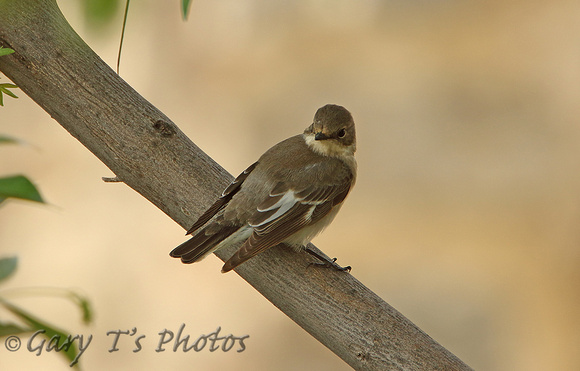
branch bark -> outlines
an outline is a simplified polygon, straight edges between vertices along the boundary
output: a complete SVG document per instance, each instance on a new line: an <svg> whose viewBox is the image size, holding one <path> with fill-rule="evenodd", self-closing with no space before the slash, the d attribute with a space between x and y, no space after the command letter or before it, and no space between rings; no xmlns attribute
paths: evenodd
<svg viewBox="0 0 580 371"><path fill-rule="evenodd" d="M172 121L137 93L99 58L72 29L60 11L55 0L0 0L0 45L14 49L14 54L0 58L0 70L113 171L118 178L145 197L183 227L187 229L233 178L186 137ZM235 271L282 311L356 370L467 370L471 369L348 273L307 267L312 260L307 254L298 254L283 248L274 248L245 263ZM232 248L216 253L223 260L234 252Z"/></svg>

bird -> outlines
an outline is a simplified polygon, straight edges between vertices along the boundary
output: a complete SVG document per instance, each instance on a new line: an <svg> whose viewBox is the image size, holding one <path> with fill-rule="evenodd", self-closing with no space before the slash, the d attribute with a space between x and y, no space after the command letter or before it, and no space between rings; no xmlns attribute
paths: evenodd
<svg viewBox="0 0 580 371"><path fill-rule="evenodd" d="M301 134L293 136L271 147L254 163L246 169L223 191L219 197L199 218L186 233L192 237L171 251L169 255L187 264L199 261L213 252L225 246L236 244L242 246L223 264L222 273L228 272L260 253L279 244L285 244L299 251L304 250L342 270L350 267L343 268L314 252L306 247L313 238L332 222L355 183L357 174L355 125L351 113L343 106L328 104L316 110L313 121Z"/></svg>

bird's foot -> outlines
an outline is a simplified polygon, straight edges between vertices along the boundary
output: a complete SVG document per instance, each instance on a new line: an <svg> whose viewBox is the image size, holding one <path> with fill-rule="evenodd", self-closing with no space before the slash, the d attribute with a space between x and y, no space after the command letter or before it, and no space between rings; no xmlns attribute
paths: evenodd
<svg viewBox="0 0 580 371"><path fill-rule="evenodd" d="M348 266L343 267L336 263L337 258L330 259L327 257L322 255L307 247L306 252L318 259L321 262L313 262L309 264L309 266L313 265L318 266L325 268L332 268L339 271L344 272L350 272L352 268Z"/></svg>

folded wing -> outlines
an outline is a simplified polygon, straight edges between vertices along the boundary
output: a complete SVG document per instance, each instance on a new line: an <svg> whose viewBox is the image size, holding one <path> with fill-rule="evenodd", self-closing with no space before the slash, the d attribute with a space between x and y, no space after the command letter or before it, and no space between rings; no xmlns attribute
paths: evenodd
<svg viewBox="0 0 580 371"><path fill-rule="evenodd" d="M247 260L265 250L282 242L303 228L316 223L329 214L333 207L343 202L351 188L352 176L348 176L341 182L337 184L318 186L311 185L304 189L297 190L285 183L277 184L266 199L258 206L256 214L250 219L249 223L254 231L242 246L223 266L222 272L230 271Z"/></svg>
<svg viewBox="0 0 580 371"><path fill-rule="evenodd" d="M205 211L187 232L187 234L194 234L192 238L177 247L170 252L170 256L180 258L183 263L192 263L200 260L215 250L220 243L237 232L242 230L245 226L227 224L223 225L219 223L219 214L225 208L232 198L241 188L241 186L248 176L258 164L257 162L250 166L239 175L222 193L212 206Z"/></svg>

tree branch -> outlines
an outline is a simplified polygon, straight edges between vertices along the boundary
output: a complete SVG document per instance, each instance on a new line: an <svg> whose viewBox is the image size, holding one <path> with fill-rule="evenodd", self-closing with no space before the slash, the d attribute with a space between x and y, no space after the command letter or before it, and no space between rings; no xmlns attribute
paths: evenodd
<svg viewBox="0 0 580 371"><path fill-rule="evenodd" d="M186 229L231 180L231 176L185 136L171 120L145 100L107 66L83 41L68 24L54 0L0 0L0 45L14 49L15 54L0 57L0 70L113 171L119 179L138 192ZM236 270L238 274L293 320L355 369L362 370L466 370L471 369L349 274L308 266L313 258L282 248L273 248L243 264ZM216 253L223 260L234 252L232 248Z"/></svg>

